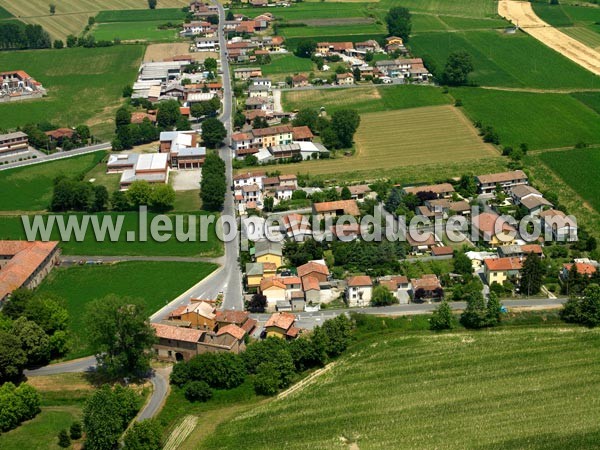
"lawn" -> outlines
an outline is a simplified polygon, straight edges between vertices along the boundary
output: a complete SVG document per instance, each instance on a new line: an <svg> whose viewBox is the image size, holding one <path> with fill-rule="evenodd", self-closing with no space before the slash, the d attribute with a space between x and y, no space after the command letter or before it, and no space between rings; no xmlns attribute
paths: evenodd
<svg viewBox="0 0 600 450"><path fill-rule="evenodd" d="M296 393L257 407L218 426L216 431L198 447L202 449L333 448L385 449L392 448L497 449L594 448L600 438L596 392L600 387L600 360L596 357L600 336L599 331L562 326L554 328L515 328L499 330L434 334L398 330L379 335L368 335L358 343L326 373Z"/></svg>
<svg viewBox="0 0 600 450"><path fill-rule="evenodd" d="M8 170L0 172L0 190L3 194L0 198L0 211L39 211L47 208L52 196L52 183L54 178L60 175L73 176L87 172L97 166L107 152L101 151L94 153L83 155L61 160Z"/></svg>
<svg viewBox="0 0 600 450"><path fill-rule="evenodd" d="M140 229L140 220L138 212L130 212L118 213L114 212L97 214L100 225L105 220L110 220L118 231L118 217L122 217L122 225L117 241L111 242L108 231L103 241L96 241L93 225L89 224L81 241L76 240L75 233L61 240L60 225L54 224L50 239L60 241L62 250L65 255L106 256L152 256L215 257L223 254L223 243L217 238L214 224L208 226L204 243L200 241L200 227L201 217L209 213L198 211L189 214L195 217L196 225L196 241L187 242L178 240L175 231L171 232L170 238L164 242L155 241L150 232L150 225L158 214L148 213L148 224ZM0 216L0 239L26 239L26 235L21 216ZM58 221L64 220L66 226L69 220L74 221L81 225L83 221L83 213L63 214L56 215ZM188 214L184 214L182 219L183 227L182 232L187 232L189 221ZM128 242L127 237L129 233L134 233L135 241ZM175 228L176 219L174 214L168 214ZM54 215L41 217L45 224ZM142 235L145 229L147 237L144 243ZM39 238L39 233L34 237Z"/></svg>
<svg viewBox="0 0 600 450"><path fill-rule="evenodd" d="M596 148L592 149L579 149L556 152L545 152L539 155L539 158L552 170L557 174L597 211L600 212L600 178L597 176L600 171L600 149Z"/></svg>
<svg viewBox="0 0 600 450"><path fill-rule="evenodd" d="M149 315L155 312L207 276L218 267L214 264L204 263L163 262L124 262L113 264L86 266L77 266L55 269L38 288L38 292L45 294L54 294L64 299L70 316L69 326L73 336L73 346L66 358L71 359L89 355L90 351L85 340L85 308L89 302L112 294L124 297L130 297L142 299Z"/></svg>
<svg viewBox="0 0 600 450"><path fill-rule="evenodd" d="M187 14L180 8L172 8L170 9L163 9L119 10L113 10L101 11L95 18L96 23L118 22L155 21L179 21L183 22Z"/></svg>
<svg viewBox="0 0 600 450"><path fill-rule="evenodd" d="M469 161L498 157L497 151L482 141L468 121L459 110L451 106L436 106L366 114L361 115L361 122L355 137L356 155L349 157L339 156L335 159L303 162L298 164L280 166L281 171L291 173L308 173L312 175L332 175L359 170L382 176L382 172L396 167L421 165L426 162L439 164L448 163L453 164Z"/></svg>
<svg viewBox="0 0 600 450"><path fill-rule="evenodd" d="M568 88L600 88L600 79L544 45L532 37L520 32L510 35L491 30L492 31L471 31L451 33L421 33L413 37L409 44L415 54L432 60L439 71L443 68L450 53L459 50L466 50L473 58L474 71L471 75L471 81L476 84L486 86L524 87L553 89ZM563 75L569 73L568 78Z"/></svg>
<svg viewBox="0 0 600 450"><path fill-rule="evenodd" d="M96 40L107 40L111 41L117 38L123 41L145 41L150 42L178 40L178 30L174 29L159 29L158 27L166 23L164 19L159 21L118 22L101 23L96 24L93 30L93 34Z"/></svg>
<svg viewBox="0 0 600 450"><path fill-rule="evenodd" d="M378 87L372 86L349 89L327 89L295 91L284 91L282 97L283 106L285 110L297 110L309 107L314 108L324 107L328 114L332 114L335 110L351 108L357 110L361 113L366 113L429 106L441 105L450 103L449 97L443 93L441 89L429 86L405 85L407 86L382 86Z"/></svg>
<svg viewBox="0 0 600 450"><path fill-rule="evenodd" d="M122 88L135 80L144 49L142 45L122 45L105 48L74 48L58 50L40 50L0 52L0 67L4 70L24 70L44 85L49 94L43 99L0 105L0 113L3 128L12 128L30 123L48 121L64 127L70 127L85 123L91 125L92 131L106 139L114 133L114 112L122 101Z"/></svg>
<svg viewBox="0 0 600 450"><path fill-rule="evenodd" d="M313 64L311 60L307 58L301 58L291 54L284 55L273 55L271 63L261 66L264 76L285 73L293 74L300 72L309 72L313 70Z"/></svg>
<svg viewBox="0 0 600 450"><path fill-rule="evenodd" d="M50 34L53 39L65 39L68 34L79 35L88 23L88 19L95 16L102 11L131 9L136 10L146 10L148 6L147 0L56 0L52 2L57 7L54 15L50 14L47 0L33 0L26 2L18 2L10 0L0 0L0 5L17 17L28 23L41 24ZM179 9L190 4L188 0L160 0L157 8ZM152 14L160 15L160 13L141 12L141 15Z"/></svg>
<svg viewBox="0 0 600 450"><path fill-rule="evenodd" d="M527 143L531 149L547 149L573 146L580 142L595 144L600 143L600 115L568 94L560 94L515 92L473 88L451 89L453 96L462 100L465 112L473 121L481 120L484 125L492 125L498 133L502 144L509 146L517 146L521 143Z"/></svg>
<svg viewBox="0 0 600 450"><path fill-rule="evenodd" d="M385 30L383 26L375 24L356 24L352 25L313 26L281 28L279 33L287 39L292 38L310 38L316 40L317 42L322 40L322 37L337 36L369 35L384 34ZM349 39L354 41L355 39Z"/></svg>

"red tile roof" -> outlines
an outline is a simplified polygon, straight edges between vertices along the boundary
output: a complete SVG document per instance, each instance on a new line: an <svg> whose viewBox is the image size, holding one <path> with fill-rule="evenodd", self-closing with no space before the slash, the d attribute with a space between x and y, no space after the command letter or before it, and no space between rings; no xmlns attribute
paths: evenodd
<svg viewBox="0 0 600 450"><path fill-rule="evenodd" d="M347 284L349 287L353 287L372 286L372 281L370 277L368 276L354 276L347 279Z"/></svg>
<svg viewBox="0 0 600 450"><path fill-rule="evenodd" d="M200 339L204 332L205 331L194 329L188 328L184 328L161 324L151 323L152 327L156 330L156 336L160 338L193 343L197 343Z"/></svg>
<svg viewBox="0 0 600 450"><path fill-rule="evenodd" d="M263 278L260 283L260 291L264 291L273 287L276 287L281 289L285 289L285 285L279 278L275 277L271 277L267 278Z"/></svg>
<svg viewBox="0 0 600 450"><path fill-rule="evenodd" d="M495 228L497 221L500 225L499 228L505 232L515 231L514 227L508 223L498 215L494 213L488 212L484 212L473 218L473 226L481 232L488 234L492 236L496 235Z"/></svg>
<svg viewBox="0 0 600 450"><path fill-rule="evenodd" d="M341 200L339 201L316 203L313 204L313 207L316 213L323 213L334 212L339 210L343 210L344 214L355 216L360 216L360 211L357 204L355 200Z"/></svg>
<svg viewBox="0 0 600 450"><path fill-rule="evenodd" d="M588 263L575 263L575 265L576 269L579 274L584 275L590 276L595 273L597 269L592 265ZM573 265L574 264L564 264L563 267L570 271Z"/></svg>
<svg viewBox="0 0 600 450"><path fill-rule="evenodd" d="M219 329L216 336L220 336L224 334L228 334L232 336L238 340L243 340L246 334L246 331L238 326L233 324L229 324Z"/></svg>
<svg viewBox="0 0 600 450"><path fill-rule="evenodd" d="M443 246L439 247L433 247L431 250L432 254L436 256L440 256L453 255L453 251L452 247L446 246Z"/></svg>
<svg viewBox="0 0 600 450"><path fill-rule="evenodd" d="M216 314L216 322L232 323L238 325L240 325L247 321L249 317L249 313L245 311L229 310L218 310Z"/></svg>
<svg viewBox="0 0 600 450"><path fill-rule="evenodd" d="M313 139L314 137L313 133L312 132L308 126L302 126L298 127L293 127L293 140L309 139Z"/></svg>
<svg viewBox="0 0 600 450"><path fill-rule="evenodd" d="M523 266L523 259L514 257L506 257L504 258L499 258L485 259L484 262L487 271L500 271L521 270Z"/></svg>
<svg viewBox="0 0 600 450"><path fill-rule="evenodd" d="M320 290L320 287L318 279L312 276L304 276L302 279L302 285L303 291L316 290Z"/></svg>
<svg viewBox="0 0 600 450"><path fill-rule="evenodd" d="M327 266L323 264L311 261L297 268L298 275L302 278L314 272L316 272L325 275L329 276L329 271Z"/></svg>
<svg viewBox="0 0 600 450"><path fill-rule="evenodd" d="M279 312L271 315L265 325L265 328L272 327L276 327L286 331L292 327L296 319L295 315L290 313L284 312Z"/></svg>

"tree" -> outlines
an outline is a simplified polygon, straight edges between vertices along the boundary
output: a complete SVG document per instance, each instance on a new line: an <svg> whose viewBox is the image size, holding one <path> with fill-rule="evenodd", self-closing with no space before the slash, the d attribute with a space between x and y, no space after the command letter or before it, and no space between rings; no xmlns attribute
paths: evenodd
<svg viewBox="0 0 600 450"><path fill-rule="evenodd" d="M215 58L208 57L210 58L206 58L203 64L206 71L213 72L217 70L217 62Z"/></svg>
<svg viewBox="0 0 600 450"><path fill-rule="evenodd" d="M361 79L361 73L359 68L357 66L353 71L353 75L356 82L360 81Z"/></svg>
<svg viewBox="0 0 600 450"><path fill-rule="evenodd" d="M230 10L227 11L226 19L227 21L231 21L235 20L235 18L233 12Z"/></svg>
<svg viewBox="0 0 600 450"><path fill-rule="evenodd" d="M56 12L56 5L54 4L49 4L49 11L51 15L54 15Z"/></svg>
<svg viewBox="0 0 600 450"><path fill-rule="evenodd" d="M467 306L460 318L460 322L467 328L476 329L487 327L489 324L489 317L484 298L481 292L477 291L470 294L467 299Z"/></svg>
<svg viewBox="0 0 600 450"><path fill-rule="evenodd" d="M22 422L34 418L40 411L40 397L36 390L30 385L23 383L17 387L11 382L5 382L0 388L0 432L4 432L16 427Z"/></svg>
<svg viewBox="0 0 600 450"><path fill-rule="evenodd" d="M472 275L473 271L473 267L471 261L464 252L458 252L454 258L454 272L464 276Z"/></svg>
<svg viewBox="0 0 600 450"><path fill-rule="evenodd" d="M191 376L191 381L205 381L210 387L220 389L232 389L242 384L245 378L245 366L240 356L236 354L224 352L216 352L197 355L188 361L189 373Z"/></svg>
<svg viewBox="0 0 600 450"><path fill-rule="evenodd" d="M266 296L260 293L255 293L247 304L247 308L250 312L257 313L261 313L265 311L267 300Z"/></svg>
<svg viewBox="0 0 600 450"><path fill-rule="evenodd" d="M184 387L184 395L188 401L193 402L206 402L212 398L212 391L210 387L206 382L202 381L189 381Z"/></svg>
<svg viewBox="0 0 600 450"><path fill-rule="evenodd" d="M131 112L126 107L122 107L117 110L115 120L116 125L117 129L123 126L128 126L131 122Z"/></svg>
<svg viewBox="0 0 600 450"><path fill-rule="evenodd" d="M227 132L222 122L215 118L210 118L205 120L202 124L202 139L207 147L212 148L216 148L220 146L227 135Z"/></svg>
<svg viewBox="0 0 600 450"><path fill-rule="evenodd" d="M157 125L163 128L168 129L172 129L177 124L181 117L180 106L179 102L176 100L168 100L159 103L157 115Z"/></svg>
<svg viewBox="0 0 600 450"><path fill-rule="evenodd" d="M148 0L148 3L149 9L154 10L156 8L157 4L157 0Z"/></svg>
<svg viewBox="0 0 600 450"><path fill-rule="evenodd" d="M225 162L215 153L211 153L206 156L202 170L201 191L201 196L203 203L203 208L210 211L218 211L222 209L227 186L225 174Z"/></svg>
<svg viewBox="0 0 600 450"><path fill-rule="evenodd" d="M531 253L526 258L521 272L520 285L521 292L528 296L530 295L534 295L540 292L543 282L545 272L544 265L538 255Z"/></svg>
<svg viewBox="0 0 600 450"><path fill-rule="evenodd" d="M111 206L114 211L125 211L131 208L130 206L126 192L120 191L114 191L111 197Z"/></svg>
<svg viewBox="0 0 600 450"><path fill-rule="evenodd" d="M150 200L150 206L153 211L164 212L169 210L173 208L176 196L175 192L172 186L167 184L156 184L152 189L150 195L149 202Z"/></svg>
<svg viewBox="0 0 600 450"><path fill-rule="evenodd" d="M123 88L122 95L123 98L130 98L132 95L134 91L133 92L133 87L129 84Z"/></svg>
<svg viewBox="0 0 600 450"><path fill-rule="evenodd" d="M257 116L253 121L252 124L252 128L255 129L268 128L269 126L268 122L267 122L266 118Z"/></svg>
<svg viewBox="0 0 600 450"><path fill-rule="evenodd" d="M349 200L353 197L352 196L350 189L346 186L344 186L341 191L341 195L340 195L342 200Z"/></svg>
<svg viewBox="0 0 600 450"><path fill-rule="evenodd" d="M71 439L66 429L61 429L59 433L58 434L58 445L63 448L67 448L71 446Z"/></svg>
<svg viewBox="0 0 600 450"><path fill-rule="evenodd" d="M474 69L471 55L465 51L455 51L449 55L442 77L443 84L444 83L451 86L467 85L469 75Z"/></svg>
<svg viewBox="0 0 600 450"><path fill-rule="evenodd" d="M360 116L356 110L338 110L333 113L331 123L331 129L335 132L341 148L348 148L352 147L353 137L360 123Z"/></svg>
<svg viewBox="0 0 600 450"><path fill-rule="evenodd" d="M71 34L67 36L66 40L66 44L68 48L76 47L77 45L77 37L74 35Z"/></svg>
<svg viewBox="0 0 600 450"><path fill-rule="evenodd" d="M310 40L301 40L298 44L294 53L297 56L303 58L311 58L312 54L316 51L317 45L316 41Z"/></svg>
<svg viewBox="0 0 600 450"><path fill-rule="evenodd" d="M437 309L433 313L430 320L430 329L436 331L452 329L455 327L455 319L453 315L449 304L447 300L442 300Z"/></svg>
<svg viewBox="0 0 600 450"><path fill-rule="evenodd" d="M274 197L267 197L263 199L263 210L266 212L273 212L274 208Z"/></svg>
<svg viewBox="0 0 600 450"><path fill-rule="evenodd" d="M71 424L70 429L70 438L73 440L77 440L81 438L82 436L82 425L80 421L75 421Z"/></svg>
<svg viewBox="0 0 600 450"><path fill-rule="evenodd" d="M128 450L162 450L162 437L161 428L158 422L152 419L148 419L140 422L135 422L125 435L123 449Z"/></svg>
<svg viewBox="0 0 600 450"><path fill-rule="evenodd" d="M385 18L389 36L396 36L402 38L404 42L408 42L412 28L411 15L408 9L403 7L394 7L390 9Z"/></svg>
<svg viewBox="0 0 600 450"><path fill-rule="evenodd" d="M600 325L600 285L593 284L585 289L582 296L572 296L566 303L560 314L562 319L568 322L581 324L590 327L595 327Z"/></svg>
<svg viewBox="0 0 600 450"><path fill-rule="evenodd" d="M100 370L115 379L132 376L136 377L145 376L149 368L150 355L149 350L156 340L154 329L149 325L143 303L137 300L111 295L102 299L96 300L89 304L87 311L87 333L90 344L97 357Z"/></svg>
<svg viewBox="0 0 600 450"><path fill-rule="evenodd" d="M61 40L58 39L54 41L53 45L54 49L60 49L64 48L64 42Z"/></svg>
<svg viewBox="0 0 600 450"><path fill-rule="evenodd" d="M260 363L253 381L255 392L259 395L271 396L277 393L281 385L280 375L275 364L270 362Z"/></svg>
<svg viewBox="0 0 600 450"><path fill-rule="evenodd" d="M37 365L47 363L50 358L50 350L49 337L38 324L21 316L13 322L12 334L20 340L20 345L26 356L28 365Z"/></svg>
<svg viewBox="0 0 600 450"><path fill-rule="evenodd" d="M334 129L330 126L321 131L320 136L321 134L321 139L324 145L328 148L332 149L341 148L342 146L339 141L338 136Z"/></svg>
<svg viewBox="0 0 600 450"><path fill-rule="evenodd" d="M22 347L20 339L11 332L0 331L0 382L18 379L27 363L27 356Z"/></svg>
<svg viewBox="0 0 600 450"><path fill-rule="evenodd" d="M83 411L83 423L86 434L85 450L103 450L117 448L120 436L134 416L139 408L138 400L133 390L129 388L124 388L118 385L112 390L109 385L104 385L93 393L85 403Z"/></svg>
<svg viewBox="0 0 600 450"><path fill-rule="evenodd" d="M143 180L134 181L126 192L127 200L134 208L138 208L142 205L149 205L151 197L152 190L152 186L147 181Z"/></svg>
<svg viewBox="0 0 600 450"><path fill-rule="evenodd" d="M394 295L387 287L382 285L377 285L373 290L371 301L372 306L388 306L392 304L399 302Z"/></svg>
<svg viewBox="0 0 600 450"><path fill-rule="evenodd" d="M489 298L487 304L488 320L490 325L495 325L499 323L501 319L501 314L502 306L496 293L490 291Z"/></svg>
<svg viewBox="0 0 600 450"><path fill-rule="evenodd" d="M316 109L306 108L299 111L292 122L293 127L308 126L313 132L317 132L316 126L319 115Z"/></svg>

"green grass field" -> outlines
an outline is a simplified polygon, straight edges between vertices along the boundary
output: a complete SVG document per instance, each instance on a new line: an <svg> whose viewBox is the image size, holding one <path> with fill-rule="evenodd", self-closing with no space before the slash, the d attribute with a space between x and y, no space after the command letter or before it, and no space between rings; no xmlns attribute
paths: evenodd
<svg viewBox="0 0 600 450"><path fill-rule="evenodd" d="M0 211L37 211L47 209L52 196L52 183L55 178L60 175L74 176L82 173L86 173L95 167L103 159L106 152L98 152L31 166L2 171L0 177L0 191L4 193L0 198Z"/></svg>
<svg viewBox="0 0 600 450"><path fill-rule="evenodd" d="M0 5L0 20L11 19L15 18L14 17L11 13L2 7Z"/></svg>
<svg viewBox="0 0 600 450"><path fill-rule="evenodd" d="M465 113L474 121L479 120L485 125L492 125L499 134L502 145L517 146L521 143L527 143L531 149L547 149L573 146L580 142L595 144L600 143L600 115L568 94L547 94L503 91L474 88L451 89L452 96L462 99Z"/></svg>
<svg viewBox="0 0 600 450"><path fill-rule="evenodd" d="M95 18L96 23L118 22L157 21L183 21L187 15L180 8L171 8L169 9L156 9L152 10L148 9L134 10L113 10L101 11Z"/></svg>
<svg viewBox="0 0 600 450"><path fill-rule="evenodd" d="M470 78L473 83L485 86L525 87L538 88L600 88L600 79L542 44L530 36L523 33L505 35L497 31L469 31L446 34L434 33L424 33L414 36L409 45L417 55L431 59L439 70L442 70L450 53L457 50L465 50L472 56L475 69ZM569 73L570 77L564 77L564 73Z"/></svg>
<svg viewBox="0 0 600 450"><path fill-rule="evenodd" d="M551 5L547 3L536 2L532 2L532 7L537 16L541 18L542 20L555 27L568 27L573 25L573 22L563 9L563 5Z"/></svg>
<svg viewBox="0 0 600 450"><path fill-rule="evenodd" d="M111 136L114 131L114 112L122 100L122 90L124 86L134 82L145 47L137 45L124 45L105 48L76 48L57 50L41 50L0 52L0 66L5 70L24 70L44 85L49 94L43 99L0 105L0 115L3 127L12 128L30 123L49 121L63 127L74 126L84 123L91 125L93 132L103 137Z"/></svg>
<svg viewBox="0 0 600 450"><path fill-rule="evenodd" d="M588 25L584 26L569 27L561 28L561 31L588 46L597 50L600 46L600 27L597 25Z"/></svg>
<svg viewBox="0 0 600 450"><path fill-rule="evenodd" d="M373 86L354 88L350 91L351 95L347 89L330 89L295 91L284 91L282 97L283 106L285 110L297 110L305 108L325 108L329 115L336 110L350 108L358 110L361 114L366 113L429 106L441 105L450 103L450 98L437 88L428 86L407 85L405 86L383 86L377 87Z"/></svg>
<svg viewBox="0 0 600 450"><path fill-rule="evenodd" d="M0 0L0 5L16 17L20 17L24 22L42 25L50 34L53 39L65 39L68 34L79 35L87 24L90 17L94 17L102 11L131 9L132 10L148 10L148 0L56 0L52 2L56 7L55 15L51 15L49 11L49 3L45 0L31 0L27 2L18 2L10 0ZM188 0L160 0L157 6L158 9L179 9L190 4ZM152 14L144 12L143 14ZM159 15L161 13L153 13Z"/></svg>
<svg viewBox="0 0 600 450"><path fill-rule="evenodd" d="M120 22L98 23L93 30L93 34L96 40L106 40L110 41L117 39L124 41L164 42L173 41L178 39L178 30L174 29L159 29L158 27L164 24L165 20L157 21Z"/></svg>
<svg viewBox="0 0 600 450"><path fill-rule="evenodd" d="M303 2L284 8L279 7L265 8L236 8L232 9L234 14L244 14L252 18L264 12L270 12L278 19L289 21L301 21L307 19L330 19L352 17L362 17L366 15L366 7L370 4L366 3L351 2L343 3L324 2L316 3Z"/></svg>
<svg viewBox="0 0 600 450"><path fill-rule="evenodd" d="M579 149L556 152L546 152L539 155L539 158L552 170L577 192L580 196L592 206L596 211L600 212L600 181L598 174L600 171L600 149L596 148L592 149Z"/></svg>
<svg viewBox="0 0 600 450"><path fill-rule="evenodd" d="M447 163L451 164L482 159L494 158L499 156L496 150L484 143L470 124L460 111L450 106L436 106L366 114L361 114L361 122L355 137L356 154L350 157L339 156L335 159L314 161L307 161L297 164L281 166L280 171L288 173L297 173L321 176L327 175L334 176L339 173L358 171L371 171L372 176L382 176L382 171L396 167L421 165L425 162L442 164Z"/></svg>
<svg viewBox="0 0 600 450"><path fill-rule="evenodd" d="M600 92L576 92L571 94L572 97L578 100L599 114L600 114Z"/></svg>
<svg viewBox="0 0 600 450"><path fill-rule="evenodd" d="M412 12L424 12L445 15L451 15L476 18L497 17L497 3L493 0L403 0L401 6L408 8ZM394 0L381 0L375 7L382 11L386 11L395 6L398 6L398 2Z"/></svg>
<svg viewBox="0 0 600 450"><path fill-rule="evenodd" d="M373 34L381 34L385 33L385 29L381 25L373 24L356 24L352 25L320 26L293 27L280 29L280 34L287 39L292 38L311 38L320 41L321 37L336 36L368 35ZM313 38L318 36L318 39Z"/></svg>
<svg viewBox="0 0 600 450"><path fill-rule="evenodd" d="M77 266L66 268L58 268L51 272L37 290L41 293L54 294L64 299L70 315L70 329L74 337L73 347L68 356L69 360L91 354L85 339L85 306L92 301L112 294L143 299L149 315L153 313L204 278L217 268L216 264L200 263L158 262L123 262L123 263L89 266Z"/></svg>
<svg viewBox="0 0 600 450"><path fill-rule="evenodd" d="M276 448L297 449L317 448L404 449L422 448L537 449L594 448L599 438L596 393L600 385L600 361L596 356L600 338L599 331L564 326L553 328L517 328L476 332L459 332L439 334L399 331L364 336L327 372L305 387L287 397L258 406L217 427L216 432L199 445L201 449L261 449Z"/></svg>
<svg viewBox="0 0 600 450"><path fill-rule="evenodd" d="M164 242L155 241L149 232L150 228L142 227L148 231L147 240L142 242L139 219L139 214L135 212L116 213L110 212L98 214L98 220L101 224L105 216L112 217L112 222L116 227L118 217L123 216L121 230L118 241L112 242L107 232L103 242L98 242L94 234L93 225L89 225L82 241L78 241L73 233L68 240L63 241L57 223L52 227L51 240L61 241L61 247L64 255L109 256L153 256L214 257L222 255L223 249L222 243L217 238L214 224L208 226L205 241L201 242L200 229L201 216L209 213L201 212L189 213L196 217L196 229L196 242L180 242L173 231L170 238ZM26 234L21 216L0 216L0 239L26 239ZM81 213L59 215L66 224L70 217L80 225L83 221ZM187 215L183 217L183 231L187 231L189 222ZM135 232L135 240L131 242L126 241L128 232ZM148 212L148 227L157 214ZM168 214L174 225L176 220L173 214ZM47 223L49 216L42 216L43 222Z"/></svg>
<svg viewBox="0 0 600 450"><path fill-rule="evenodd" d="M314 63L310 59L298 57L292 54L288 54L284 55L274 55L270 64L268 64L261 66L264 76L285 73L293 74L300 72L309 72L313 70Z"/></svg>

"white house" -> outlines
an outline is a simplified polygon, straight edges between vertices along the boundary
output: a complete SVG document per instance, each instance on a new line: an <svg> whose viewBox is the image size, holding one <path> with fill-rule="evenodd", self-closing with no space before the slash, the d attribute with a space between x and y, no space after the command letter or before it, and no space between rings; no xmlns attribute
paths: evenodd
<svg viewBox="0 0 600 450"><path fill-rule="evenodd" d="M369 306L372 296L373 285L370 276L355 276L347 279L346 296L346 300L349 307L360 307Z"/></svg>

